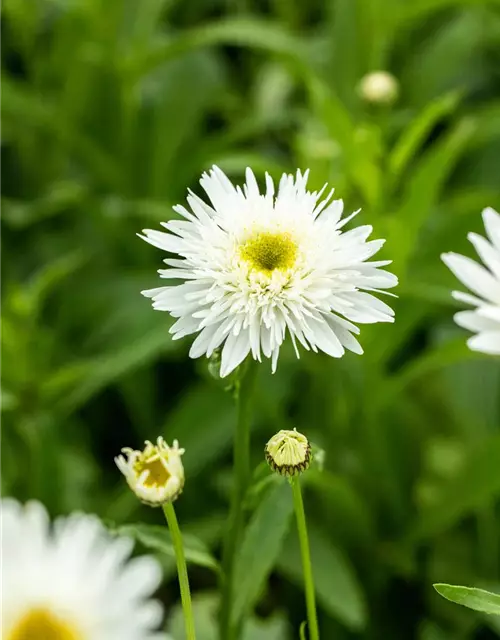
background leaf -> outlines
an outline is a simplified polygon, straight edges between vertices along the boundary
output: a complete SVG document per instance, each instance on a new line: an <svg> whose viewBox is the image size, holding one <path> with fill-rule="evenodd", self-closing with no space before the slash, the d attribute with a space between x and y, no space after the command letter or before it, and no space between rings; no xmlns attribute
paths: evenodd
<svg viewBox="0 0 500 640"><path fill-rule="evenodd" d="M489 614L500 615L500 596L496 594L480 589L444 584L435 584L434 587L438 593L447 599L458 604L465 606L474 610Z"/></svg>
<svg viewBox="0 0 500 640"><path fill-rule="evenodd" d="M279 554L281 545L289 526L293 508L291 490L287 482L283 481L269 492L255 511L248 525L240 548L237 553L234 573L235 599L231 616L237 622L245 612L250 611L257 599L263 584L271 570Z"/></svg>
<svg viewBox="0 0 500 640"><path fill-rule="evenodd" d="M112 529L113 533L130 537L135 539L148 549L162 553L175 558L175 554L170 534L167 527L137 523L139 524L122 525ZM218 571L219 567L218 563L201 541L191 534L183 534L183 542L186 561L191 563Z"/></svg>
<svg viewBox="0 0 500 640"><path fill-rule="evenodd" d="M355 630L363 629L367 622L367 613L361 587L358 583L357 578L349 562L321 530L315 527L309 527L310 550L315 588L318 601L330 615L339 620L348 627ZM298 537L294 530L288 537L279 560L279 569L288 578L301 586L303 582L302 569Z"/></svg>

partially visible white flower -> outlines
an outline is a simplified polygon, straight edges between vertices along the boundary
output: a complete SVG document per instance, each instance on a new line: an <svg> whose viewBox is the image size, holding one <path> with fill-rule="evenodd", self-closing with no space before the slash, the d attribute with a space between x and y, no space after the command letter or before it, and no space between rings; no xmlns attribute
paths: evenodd
<svg viewBox="0 0 500 640"><path fill-rule="evenodd" d="M10 498L1 501L2 519L2 604L1 637L5 640L159 640L166 636L155 632L161 624L163 614L161 604L149 598L160 584L161 570L159 564L151 557L129 559L134 543L128 539L111 537L96 516L78 514L56 519L52 528L45 508L38 501L22 505Z"/></svg>
<svg viewBox="0 0 500 640"><path fill-rule="evenodd" d="M399 86L395 77L387 71L380 70L371 72L364 76L359 83L359 92L361 96L365 101L378 104L392 104L397 100L399 92Z"/></svg>
<svg viewBox="0 0 500 640"><path fill-rule="evenodd" d="M125 477L129 486L141 501L151 506L158 506L175 500L182 491L184 484L184 470L181 458L185 450L179 448L178 441L174 440L172 448L168 446L163 438L159 436L156 446L146 440L144 450L140 451L127 448L121 449L125 456L121 455L115 458L116 464Z"/></svg>
<svg viewBox="0 0 500 640"><path fill-rule="evenodd" d="M448 253L442 254L442 259L455 275L474 295L453 290L452 296L456 299L474 306L474 310L457 312L454 316L455 323L477 334L467 340L467 344L471 350L492 354L500 355L500 215L491 208L486 208L482 213L483 220L488 240L476 233L469 233L468 237L485 266L484 267L467 257L454 253Z"/></svg>
<svg viewBox="0 0 500 640"><path fill-rule="evenodd" d="M304 471L308 468L311 461L311 448L308 439L295 429L293 430L281 430L270 439L265 448L265 452L266 460L273 470L281 475L292 476L300 473Z"/></svg>
<svg viewBox="0 0 500 640"><path fill-rule="evenodd" d="M245 187L235 187L219 168L213 167L210 173L202 175L201 184L211 201L211 207L190 191L187 198L191 211L181 206L173 207L184 219L162 223L168 233L145 229L143 239L160 249L178 255L164 261L169 268L159 271L161 277L182 282L141 292L152 299L154 309L170 312L177 320L170 330L175 340L198 332L190 351L190 357L210 356L217 348L222 347L220 376L225 377L251 353L254 359L272 358L272 371L276 369L280 348L288 333L298 356L298 343L305 349L320 350L334 357L342 357L346 348L361 355L362 349L354 335L360 332L355 323L393 322L393 310L371 294L397 285L397 277L383 269L390 261L367 262L384 244L383 240L367 241L373 229L369 224L343 233L342 228L357 212L342 220L343 200L330 201L333 191L321 201L325 186L319 193L306 190L308 172L282 176L276 196L272 178L266 174L266 194L261 194L253 173L247 168Z"/></svg>

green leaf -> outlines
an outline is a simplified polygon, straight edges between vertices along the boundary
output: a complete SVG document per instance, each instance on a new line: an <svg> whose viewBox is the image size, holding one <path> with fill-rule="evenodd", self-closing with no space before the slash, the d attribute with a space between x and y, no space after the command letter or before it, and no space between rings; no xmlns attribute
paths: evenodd
<svg viewBox="0 0 500 640"><path fill-rule="evenodd" d="M279 24L274 24L268 20L263 20L247 18L232 18L211 23L189 30L184 30L181 34L166 41L156 47L143 56L128 61L128 66L132 73L136 77L149 72L159 65L186 52L202 47L224 45L248 47L286 55L293 58L298 65L302 65L302 58L305 52L304 42L287 31Z"/></svg>
<svg viewBox="0 0 500 640"><path fill-rule="evenodd" d="M465 7L470 6L483 6L486 4L485 0L418 0L411 3L399 2L399 10L393 11L392 15L392 19L395 28L403 28L412 23L415 24L421 21L430 20L432 14L442 11L449 8L455 8L462 5Z"/></svg>
<svg viewBox="0 0 500 640"><path fill-rule="evenodd" d="M149 549L165 554L171 557L175 557L175 553L169 530L167 526L153 525L139 523L137 524L123 525L112 529L113 533L130 537L136 540ZM190 534L182 534L183 542L186 561L201 566L211 569L215 571L219 571L219 566L217 561L211 554L203 542L196 537Z"/></svg>
<svg viewBox="0 0 500 640"><path fill-rule="evenodd" d="M307 640L306 637L306 632L307 622L305 621L303 621L300 626L299 630L299 634L300 640Z"/></svg>
<svg viewBox="0 0 500 640"><path fill-rule="evenodd" d="M29 226L65 212L67 209L75 207L82 203L87 194L85 186L73 180L61 180L61 181L51 184L48 192L37 198L31 201L4 199L3 204L4 209L3 214L4 221L14 228L23 229Z"/></svg>
<svg viewBox="0 0 500 640"><path fill-rule="evenodd" d="M45 133L54 138L70 150L74 151L87 166L100 175L103 180L110 185L115 186L119 180L119 173L113 159L91 138L84 135L80 129L69 122L64 112L59 111L58 107L42 99L38 93L28 90L20 83L16 83L3 77L2 94L2 117L22 129L31 129Z"/></svg>
<svg viewBox="0 0 500 640"><path fill-rule="evenodd" d="M489 503L500 495L500 435L495 435L483 440L479 445L471 449L467 458L460 470L443 489L439 502L423 511L417 521L411 528L409 539L412 543L427 538L434 537L452 526L463 517Z"/></svg>
<svg viewBox="0 0 500 640"><path fill-rule="evenodd" d="M4 388L0 388L0 409L3 413L3 411L10 411L14 409L19 406L19 400L15 393L11 392Z"/></svg>
<svg viewBox="0 0 500 640"><path fill-rule="evenodd" d="M500 595L482 589L438 583L433 585L437 592L446 599L469 608L483 613L495 615L500 615Z"/></svg>
<svg viewBox="0 0 500 640"><path fill-rule="evenodd" d="M250 610L256 601L267 577L274 565L280 553L282 542L287 532L293 510L291 490L287 482L283 480L280 484L267 494L255 512L246 530L244 538L236 558L234 579L235 589L235 600L233 605L232 616L234 621L238 622L244 614Z"/></svg>
<svg viewBox="0 0 500 640"><path fill-rule="evenodd" d="M458 92L451 92L431 102L412 120L407 128L401 135L388 159L389 171L393 182L396 183L410 162L419 150L436 124L455 109L459 101L460 95Z"/></svg>
<svg viewBox="0 0 500 640"><path fill-rule="evenodd" d="M375 535L375 527L368 506L346 477L341 474L335 474L329 471L319 471L311 468L304 478L303 484L314 496L323 509L335 514L334 518L338 521L337 528L337 534L340 540L347 540L363 545L369 544Z"/></svg>
<svg viewBox="0 0 500 640"><path fill-rule="evenodd" d="M174 348L172 340L168 333L168 324L161 324L150 331L134 343L125 345L120 349L112 353L107 353L95 358L75 363L58 371L44 384L42 392L49 398L58 397L56 409L63 414L75 411L97 393L126 374L150 362L159 353Z"/></svg>
<svg viewBox="0 0 500 640"><path fill-rule="evenodd" d="M357 129L349 112L329 86L316 77L309 75L306 79L312 106L324 125L332 141L339 145L349 174L368 202L375 203L379 194L380 180L380 173L374 155L377 150L377 144L373 144L373 131L366 127Z"/></svg>
<svg viewBox="0 0 500 640"><path fill-rule="evenodd" d="M217 620L219 607L219 594L212 592L204 592L200 593L194 593L192 599L193 611L197 640L218 640L219 636ZM241 640L286 640L290 638L288 621L280 611L262 619L253 616L246 620L241 631ZM174 640L186 640L184 616L180 602L174 608L168 620L167 629Z"/></svg>
<svg viewBox="0 0 500 640"><path fill-rule="evenodd" d="M366 626L367 620L366 606L362 589L348 560L324 533L309 522L309 539L314 582L319 604L333 617L339 620L352 630L361 630ZM279 569L289 580L302 587L303 583L303 577L299 541L295 531L288 537L279 560Z"/></svg>
<svg viewBox="0 0 500 640"><path fill-rule="evenodd" d="M168 439L178 438L187 452L183 460L186 476L192 477L202 471L205 467L225 454L231 443L236 418L234 403L230 395L214 385L200 385L192 387L182 398L178 405L170 412L162 431L167 434Z"/></svg>
<svg viewBox="0 0 500 640"><path fill-rule="evenodd" d="M485 356L468 348L464 339L460 339L446 342L435 347L427 349L422 355L413 359L395 375L387 380L387 383L376 399L377 405L381 407L386 406L407 389L410 385L443 369L458 363L473 361L484 360Z"/></svg>
<svg viewBox="0 0 500 640"><path fill-rule="evenodd" d="M400 275L403 275L409 259L416 244L421 230L437 201L445 182L475 131L475 121L469 118L462 120L445 136L426 153L420 161L407 184L403 203L396 217L391 220L393 226L389 228L391 235L390 242L395 264L399 267Z"/></svg>

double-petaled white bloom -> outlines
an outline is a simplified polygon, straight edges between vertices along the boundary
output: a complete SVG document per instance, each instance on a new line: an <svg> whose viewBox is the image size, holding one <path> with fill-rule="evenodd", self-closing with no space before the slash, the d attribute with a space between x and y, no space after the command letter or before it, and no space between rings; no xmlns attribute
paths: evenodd
<svg viewBox="0 0 500 640"><path fill-rule="evenodd" d="M57 519L52 527L46 511L39 502L30 502L24 506L11 499L4 499L2 503L2 604L1 637L6 640L159 640L166 637L156 632L162 621L162 606L149 598L160 584L162 570L151 556L128 560L134 543L126 538L111 538L97 517L79 514Z"/></svg>
<svg viewBox="0 0 500 640"><path fill-rule="evenodd" d="M178 441L174 440L172 448L168 446L162 437L158 437L156 446L146 440L144 450L140 451L129 448L121 449L125 456L121 455L115 458L116 464L125 477L129 486L133 490L140 500L151 506L158 506L175 500L182 491L184 484L184 470L181 458L185 450L179 448Z"/></svg>
<svg viewBox="0 0 500 640"><path fill-rule="evenodd" d="M446 253L442 255L443 261L474 295L453 290L453 297L473 306L475 310L463 311L454 314L456 324L476 333L467 342L470 349L490 354L500 354L500 215L491 208L486 208L482 214L488 240L478 234L470 233L468 237L485 266L481 265L469 258L455 253Z"/></svg>
<svg viewBox="0 0 500 640"><path fill-rule="evenodd" d="M261 194L253 173L247 168L245 187L235 187L219 168L215 167L201 177L201 184L211 202L211 207L191 191L187 198L191 211L181 206L173 207L184 219L163 223L168 233L145 229L142 238L155 246L177 256L164 260L169 268L159 271L160 277L183 282L142 292L152 299L154 309L170 312L177 320L171 329L175 339L198 332L190 352L191 357L209 356L223 344L220 375L225 377L251 353L254 359L272 358L272 370L276 369L279 351L288 332L298 355L298 343L306 349L320 350L334 357L342 357L346 348L359 354L363 351L354 335L360 332L354 323L393 322L393 310L371 294L397 285L397 277L381 268L391 261L366 262L383 246L384 240L367 241L373 229L368 224L342 233L343 227L355 214L341 220L344 205L341 200L330 201L334 190L321 202L324 187L319 193L306 191L308 174L282 175L276 195L272 179L266 174L266 194Z"/></svg>

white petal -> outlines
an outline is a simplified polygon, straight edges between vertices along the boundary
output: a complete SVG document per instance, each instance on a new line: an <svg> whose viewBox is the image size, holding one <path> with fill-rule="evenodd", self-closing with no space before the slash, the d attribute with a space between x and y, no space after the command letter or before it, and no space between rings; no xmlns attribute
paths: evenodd
<svg viewBox="0 0 500 640"><path fill-rule="evenodd" d="M500 252L481 236L471 232L468 237L485 265L490 269L497 278L500 278Z"/></svg>
<svg viewBox="0 0 500 640"><path fill-rule="evenodd" d="M246 179L245 190L248 199L259 197L259 188L254 174L251 168L247 167L245 175Z"/></svg>
<svg viewBox="0 0 500 640"><path fill-rule="evenodd" d="M490 207L488 207L483 210L482 214L483 220L487 234L489 238L495 247L500 251L500 216L495 210Z"/></svg>
<svg viewBox="0 0 500 640"><path fill-rule="evenodd" d="M184 241L178 237L171 234L153 230L146 229L142 231L145 235L136 234L142 239L156 247L169 252L178 253L184 249L185 245Z"/></svg>
<svg viewBox="0 0 500 640"><path fill-rule="evenodd" d="M476 306L484 304L484 300L470 294L458 291L452 291L452 297L457 300L462 302Z"/></svg>
<svg viewBox="0 0 500 640"><path fill-rule="evenodd" d="M477 309L477 313L481 316L495 321L500 323L500 307L489 305L485 305Z"/></svg>
<svg viewBox="0 0 500 640"><path fill-rule="evenodd" d="M193 343L190 349L189 353L189 357L194 359L200 357L208 352L209 344L218 328L216 324L203 329L196 338Z"/></svg>
<svg viewBox="0 0 500 640"><path fill-rule="evenodd" d="M475 311L462 311L455 314L454 317L455 322L460 326L466 329L477 332L485 331L500 330L500 325L497 321L482 317Z"/></svg>
<svg viewBox="0 0 500 640"><path fill-rule="evenodd" d="M233 371L243 361L250 351L250 343L249 336L247 331L243 331L237 336L231 333L226 340L222 351L220 375L223 378Z"/></svg>
<svg viewBox="0 0 500 640"><path fill-rule="evenodd" d="M335 200L322 211L318 219L321 224L330 225L334 227L338 223L342 216L344 204L342 199L338 199L340 200ZM318 206L315 211L320 208Z"/></svg>
<svg viewBox="0 0 500 640"><path fill-rule="evenodd" d="M266 197L270 199L272 199L274 196L275 191L274 184L272 177L266 172L265 174L266 186Z"/></svg>
<svg viewBox="0 0 500 640"><path fill-rule="evenodd" d="M344 347L349 350L359 355L363 354L363 349L357 339L352 334L352 333L339 323L338 319L330 314L324 316L326 320ZM360 331L355 327L358 333Z"/></svg>
<svg viewBox="0 0 500 640"><path fill-rule="evenodd" d="M467 344L471 350L482 352L487 354L498 355L500 354L500 331L486 331L478 334L470 338L467 342Z"/></svg>
<svg viewBox="0 0 500 640"><path fill-rule="evenodd" d="M191 316L184 316L179 318L170 329L169 332L173 334L175 339L179 339L183 337L191 334L199 330L200 320Z"/></svg>
<svg viewBox="0 0 500 640"><path fill-rule="evenodd" d="M482 297L493 302L500 302L500 282L493 277L486 269L467 257L453 253L442 254L442 258L445 263L460 280L472 291Z"/></svg>
<svg viewBox="0 0 500 640"><path fill-rule="evenodd" d="M309 342L313 342L324 352L333 357L341 357L344 353L344 349L338 337L329 324L325 321L320 321L315 318L311 318L309 321L312 333L307 335Z"/></svg>
<svg viewBox="0 0 500 640"><path fill-rule="evenodd" d="M344 313L346 317L354 322L368 323L381 322L394 322L394 310L382 301L368 293L360 292L354 292L340 295L345 300L351 302L353 306Z"/></svg>

